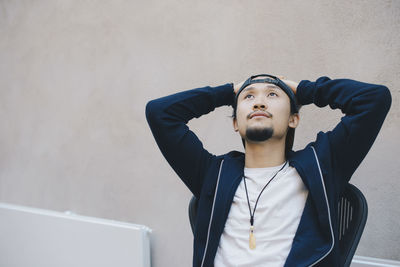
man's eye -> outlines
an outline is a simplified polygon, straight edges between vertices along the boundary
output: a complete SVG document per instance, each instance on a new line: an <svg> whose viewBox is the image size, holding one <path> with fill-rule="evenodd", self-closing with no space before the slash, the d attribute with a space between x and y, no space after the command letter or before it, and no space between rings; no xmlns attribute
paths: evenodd
<svg viewBox="0 0 400 267"><path fill-rule="evenodd" d="M267 95L270 96L277 96L277 95L275 92L271 92Z"/></svg>
<svg viewBox="0 0 400 267"><path fill-rule="evenodd" d="M253 97L254 96L250 94L247 95L243 98L248 99Z"/></svg>

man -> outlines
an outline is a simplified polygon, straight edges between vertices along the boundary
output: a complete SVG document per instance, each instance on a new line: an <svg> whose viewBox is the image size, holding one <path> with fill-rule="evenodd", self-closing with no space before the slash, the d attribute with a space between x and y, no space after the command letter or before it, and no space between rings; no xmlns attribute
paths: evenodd
<svg viewBox="0 0 400 267"><path fill-rule="evenodd" d="M338 245L337 204L339 195L371 147L381 127L391 104L390 91L385 86L364 83L348 79L331 79L323 76L314 82L303 80L299 83L264 74L254 76L235 86L231 83L216 87L205 87L182 92L151 101L146 105L146 116L155 139L162 153L174 170L199 201L195 226L193 266L338 266ZM204 149L201 142L186 124L190 119L204 115L223 105L233 105L233 127L241 136L246 153L234 151L217 156ZM294 131L299 122L298 106L313 103L320 108L329 105L332 109L340 108L345 115L333 130L328 132L319 132L315 140L299 151L292 151Z"/></svg>

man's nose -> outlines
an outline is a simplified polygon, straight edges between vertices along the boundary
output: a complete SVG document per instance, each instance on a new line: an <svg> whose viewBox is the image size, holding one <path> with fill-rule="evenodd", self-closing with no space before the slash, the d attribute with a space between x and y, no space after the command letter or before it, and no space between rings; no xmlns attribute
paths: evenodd
<svg viewBox="0 0 400 267"><path fill-rule="evenodd" d="M258 109L265 110L266 108L266 104L264 103L259 102L261 103L256 103L253 105L253 109L255 110Z"/></svg>

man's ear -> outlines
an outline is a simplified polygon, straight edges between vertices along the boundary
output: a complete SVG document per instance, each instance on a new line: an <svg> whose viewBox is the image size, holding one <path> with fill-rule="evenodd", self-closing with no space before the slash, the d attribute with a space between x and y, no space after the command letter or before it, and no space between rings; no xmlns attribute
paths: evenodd
<svg viewBox="0 0 400 267"><path fill-rule="evenodd" d="M291 114L289 120L289 127L294 128L296 128L298 126L300 119L300 117L298 113L294 113L296 114Z"/></svg>
<svg viewBox="0 0 400 267"><path fill-rule="evenodd" d="M238 130L237 119L235 118L233 118L233 127L235 132L239 131Z"/></svg>

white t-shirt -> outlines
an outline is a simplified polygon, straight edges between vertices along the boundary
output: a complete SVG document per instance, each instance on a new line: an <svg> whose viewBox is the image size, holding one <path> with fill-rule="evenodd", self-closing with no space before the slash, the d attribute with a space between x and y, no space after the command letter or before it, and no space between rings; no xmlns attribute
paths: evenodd
<svg viewBox="0 0 400 267"><path fill-rule="evenodd" d="M255 267L263 266L274 267L283 266L289 253L295 233L298 227L308 193L308 191L297 171L287 163L286 165L269 184L261 195L257 205L254 217L254 234L256 241L256 248L253 250L249 248L250 216L244 183L242 180L236 191L214 261L214 267L250 266ZM284 164L278 166L265 168L244 168L251 210L253 211L256 200L263 187Z"/></svg>

